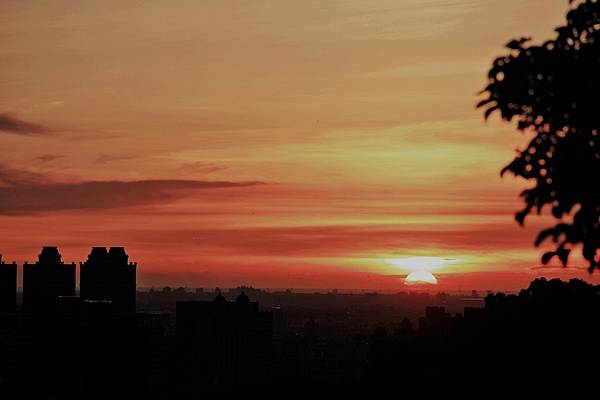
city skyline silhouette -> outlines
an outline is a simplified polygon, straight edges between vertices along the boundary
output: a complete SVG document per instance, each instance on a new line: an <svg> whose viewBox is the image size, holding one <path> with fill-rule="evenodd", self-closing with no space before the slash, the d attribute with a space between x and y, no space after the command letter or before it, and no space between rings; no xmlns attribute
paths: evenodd
<svg viewBox="0 0 600 400"><path fill-rule="evenodd" d="M541 397L566 391L571 399L596 393L600 324L600 106L600 0L387 0L301 1L177 0L19 1L0 4L0 204L0 400L275 398L471 397Z"/></svg>
<svg viewBox="0 0 600 400"><path fill-rule="evenodd" d="M0 394L5 398L103 398L114 395L153 399L197 396L202 393L267 395L265 385L275 391L293 387L298 394L307 394L316 390L323 394L365 394L388 390L398 374L421 386L432 380L449 385L463 378L462 371L484 359L486 368L469 371L469 378L492 385L498 375L510 370L512 384L527 387L563 365L577 365L597 353L585 340L574 346L573 341L600 331L600 321L595 316L600 306L600 287L575 279L569 281L536 279L516 295L499 292L460 294L413 292L352 294L333 291L327 293L286 291L270 292L246 286L228 290L197 288L193 291L180 288L136 292L135 273L137 266L122 247L94 247L80 267L85 275L83 290L75 295L74 264L64 263L57 247L43 247L36 263L28 263L22 298L17 299L16 264L0 263L0 359ZM594 369L562 369L562 382L593 382ZM571 343L568 351L550 350L560 341ZM528 364L515 363L526 352ZM536 337L535 345L524 338Z"/></svg>

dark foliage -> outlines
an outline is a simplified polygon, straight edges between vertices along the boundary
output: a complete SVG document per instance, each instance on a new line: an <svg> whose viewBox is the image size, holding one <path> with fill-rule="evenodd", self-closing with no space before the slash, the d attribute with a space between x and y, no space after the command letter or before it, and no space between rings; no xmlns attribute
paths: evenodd
<svg viewBox="0 0 600 400"><path fill-rule="evenodd" d="M386 341L374 341L371 345L367 381L371 387L396 386L398 377L418 388L428 388L434 383L445 390L462 385L461 391L474 387L512 392L509 398L522 391L564 388L571 390L595 385L597 381L597 368L591 367L600 357L600 350L595 341L600 333L600 321L597 317L600 306L600 287L575 279L566 282L557 279L549 280L543 278L535 280L518 294L493 293L485 297L485 308L466 308L464 314L453 316L449 314L431 313L420 320L418 332L410 339L391 338Z"/></svg>
<svg viewBox="0 0 600 400"><path fill-rule="evenodd" d="M555 256L566 266L573 247L582 244L582 252L590 271L600 267L600 77L600 1L571 1L565 24L556 29L556 37L540 45L530 44L530 38L514 39L507 44L508 54L495 60L488 74L488 83L482 93L486 97L477 105L484 110L485 118L497 111L503 120L517 122L518 130L534 134L531 142L502 170L502 174L509 172L518 177L534 181L535 185L521 193L526 207L515 215L521 226L532 211L539 213L547 207L557 221L556 225L539 233L536 246L549 239L556 244L555 250L545 253L541 259L545 265Z"/></svg>

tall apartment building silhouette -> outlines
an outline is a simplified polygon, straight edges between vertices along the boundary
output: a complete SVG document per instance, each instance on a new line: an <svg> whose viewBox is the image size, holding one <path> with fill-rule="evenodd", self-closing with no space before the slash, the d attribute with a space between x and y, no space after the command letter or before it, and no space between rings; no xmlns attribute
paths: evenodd
<svg viewBox="0 0 600 400"><path fill-rule="evenodd" d="M80 295L84 300L107 301L112 302L112 311L118 313L134 313L136 309L135 297L136 293L136 273L137 263L129 263L129 258L123 247L112 247L108 250L104 247L93 247L86 262L80 263Z"/></svg>
<svg viewBox="0 0 600 400"><path fill-rule="evenodd" d="M163 373L169 347L164 335L165 316L135 312L136 264L130 263L124 248L93 248L86 262L81 263L81 296L76 296L76 263L64 264L57 247L43 247L36 263L25 263L23 267L23 314L0 312L0 398L25 398L96 399L112 397L148 398L164 389L168 375ZM0 301L3 307L4 285L9 286L12 292L11 305L13 309L16 295L16 264L5 264L0 261Z"/></svg>
<svg viewBox="0 0 600 400"><path fill-rule="evenodd" d="M8 264L2 261L2 255L0 255L0 313L15 313L16 311L17 274L17 266L15 262Z"/></svg>
<svg viewBox="0 0 600 400"><path fill-rule="evenodd" d="M76 267L75 263L67 264L63 263L61 255L56 247L45 246L42 250L38 257L38 261L34 264L26 262L23 267L23 311L26 313L51 313L56 311L60 298L64 296L75 296L76 292Z"/></svg>

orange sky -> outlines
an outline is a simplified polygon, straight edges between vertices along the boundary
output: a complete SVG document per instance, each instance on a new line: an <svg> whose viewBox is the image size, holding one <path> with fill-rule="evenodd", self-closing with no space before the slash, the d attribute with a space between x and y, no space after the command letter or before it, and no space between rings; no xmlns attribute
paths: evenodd
<svg viewBox="0 0 600 400"><path fill-rule="evenodd" d="M418 257L436 257L446 262L434 271L442 289L515 289L537 275L586 276L581 270L537 269L540 250L532 247L533 236L545 221L533 218L524 230L513 223L512 214L520 205L516 195L525 184L497 174L525 138L495 121L485 124L474 106L488 66L510 38L524 34L542 40L562 21L567 0L466 0L272 1L101 1L56 0L51 2L20 1L0 3L0 131L0 142L4 151L0 169L0 212L4 233L0 248L6 260L34 260L43 244L59 245L65 261L83 260L92 245L123 245L140 265L138 285L231 286L404 289L402 278L412 269L392 261Z"/></svg>

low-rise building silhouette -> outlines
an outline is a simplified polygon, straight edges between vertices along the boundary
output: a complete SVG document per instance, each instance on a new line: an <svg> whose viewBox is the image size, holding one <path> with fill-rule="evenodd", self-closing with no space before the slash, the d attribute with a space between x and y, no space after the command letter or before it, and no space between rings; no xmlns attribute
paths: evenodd
<svg viewBox="0 0 600 400"><path fill-rule="evenodd" d="M64 263L57 247L45 246L42 250L38 257L38 262L31 264L26 262L23 267L23 309L25 313L48 313L55 312L57 308L60 296L76 296L76 267L75 263L67 264Z"/></svg>
<svg viewBox="0 0 600 400"><path fill-rule="evenodd" d="M2 261L2 255L0 255L0 313L16 313L17 279L17 266L15 262L9 264Z"/></svg>
<svg viewBox="0 0 600 400"><path fill-rule="evenodd" d="M176 333L179 352L182 358L182 386L188 390L201 389L207 385L213 390L225 387L234 387L257 381L266 376L270 358L273 332L272 313L260 311L258 302L253 302L243 293L238 296L235 302L228 302L220 292L212 301L186 301L176 302Z"/></svg>
<svg viewBox="0 0 600 400"><path fill-rule="evenodd" d="M122 313L134 313L136 309L136 272L137 264L129 262L129 258L123 247L112 247L108 250L104 247L93 247L86 262L80 263L80 294L83 299L97 301L111 301L113 312Z"/></svg>

